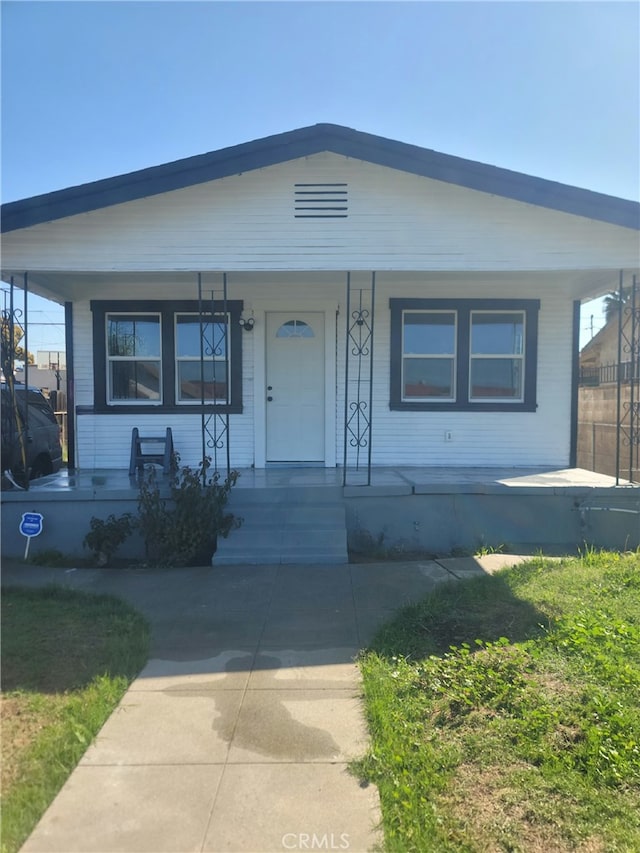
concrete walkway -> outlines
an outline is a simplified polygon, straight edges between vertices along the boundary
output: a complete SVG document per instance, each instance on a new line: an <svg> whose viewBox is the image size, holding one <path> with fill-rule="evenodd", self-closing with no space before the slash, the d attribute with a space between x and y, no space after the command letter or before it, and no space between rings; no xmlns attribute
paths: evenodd
<svg viewBox="0 0 640 853"><path fill-rule="evenodd" d="M367 742L355 656L371 639L378 626L403 604L420 599L439 583L521 561L520 557L493 555L478 559L334 566L262 566L143 571L45 569L17 564L3 566L3 582L38 586L51 581L88 591L119 595L144 613L152 625L151 658L23 847L24 853L112 853L218 851L346 850L367 852L381 843L379 794L374 786L363 787L347 770L348 761L365 753Z"/></svg>

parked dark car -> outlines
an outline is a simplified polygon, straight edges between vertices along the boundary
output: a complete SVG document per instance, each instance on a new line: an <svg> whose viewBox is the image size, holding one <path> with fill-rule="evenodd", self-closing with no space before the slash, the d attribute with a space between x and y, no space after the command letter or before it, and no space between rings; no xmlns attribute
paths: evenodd
<svg viewBox="0 0 640 853"><path fill-rule="evenodd" d="M16 481L41 477L59 471L62 464L62 450L59 424L49 403L39 390L31 387L27 389L23 384L15 383L15 398L12 402L10 390L6 382L1 382L1 472L10 471Z"/></svg>

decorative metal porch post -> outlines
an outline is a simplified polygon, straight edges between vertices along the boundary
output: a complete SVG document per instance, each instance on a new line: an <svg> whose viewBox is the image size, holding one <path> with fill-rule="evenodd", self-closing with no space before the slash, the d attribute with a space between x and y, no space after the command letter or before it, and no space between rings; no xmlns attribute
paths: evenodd
<svg viewBox="0 0 640 853"><path fill-rule="evenodd" d="M616 484L619 484L623 462L621 458L622 447L628 448L628 481L633 482L640 478L640 294L636 275L633 276L629 292L625 293L623 286L623 277L621 272L618 313L619 322L618 341L617 401L618 422L617 427L616 458ZM621 401L623 383L629 387L629 401Z"/></svg>
<svg viewBox="0 0 640 853"><path fill-rule="evenodd" d="M230 348L230 319L228 311L227 286L227 274L223 273L222 288L210 290L206 300L203 295L202 284L202 274L198 272L198 292L200 343L201 432L202 450L202 459L208 456L212 459L213 473L221 473L221 464L225 463L227 477L230 470L229 420L230 382L229 352ZM210 364L212 396L205 399L205 368ZM217 370L223 365L223 382L219 383ZM224 395L219 394L220 383L224 390Z"/></svg>
<svg viewBox="0 0 640 853"><path fill-rule="evenodd" d="M345 381L343 484L365 485L360 477L355 476L355 472L366 471L366 485L371 485L373 372L375 293L376 273L372 271L370 288L351 288L351 273L347 273L346 304Z"/></svg>
<svg viewBox="0 0 640 853"><path fill-rule="evenodd" d="M14 481L17 486L29 490L29 471L27 465L26 437L29 429L29 407L25 404L23 413L19 413L16 396L15 383L15 367L16 327L23 327L23 336L25 357L24 378L25 388L28 388L28 336L27 332L28 310L28 274L24 272L24 309L16 308L14 277L10 276L9 306L6 305L6 294L2 312L1 349L1 365L9 397L10 413L6 420L9 427L8 445L13 448L17 441L22 467L18 478L18 472L12 472L18 479ZM18 323L22 316L22 326Z"/></svg>

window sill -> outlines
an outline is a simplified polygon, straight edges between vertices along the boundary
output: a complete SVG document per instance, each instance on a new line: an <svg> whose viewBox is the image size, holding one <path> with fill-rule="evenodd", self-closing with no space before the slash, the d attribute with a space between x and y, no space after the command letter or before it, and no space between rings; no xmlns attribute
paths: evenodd
<svg viewBox="0 0 640 853"><path fill-rule="evenodd" d="M423 411L476 412L535 412L538 404L525 402L511 403L485 402L481 403L457 402L446 403L408 402L392 402L388 405L391 411Z"/></svg>
<svg viewBox="0 0 640 853"><path fill-rule="evenodd" d="M129 415L134 414L139 416L143 414L156 416L169 414L173 415L180 414L196 414L200 415L203 411L207 414L243 414L243 405L205 405L203 409L202 405L181 405L168 406L156 405L126 405L104 406L76 406L76 414L81 415L93 414L106 415Z"/></svg>

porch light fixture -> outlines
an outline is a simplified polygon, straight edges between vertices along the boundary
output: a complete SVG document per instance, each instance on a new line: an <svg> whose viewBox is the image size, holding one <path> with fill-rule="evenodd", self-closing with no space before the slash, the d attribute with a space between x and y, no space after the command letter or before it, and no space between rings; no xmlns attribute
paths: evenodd
<svg viewBox="0 0 640 853"><path fill-rule="evenodd" d="M252 317L245 319L241 317L238 322L241 327L247 332L251 332L254 328L255 322L254 318Z"/></svg>

